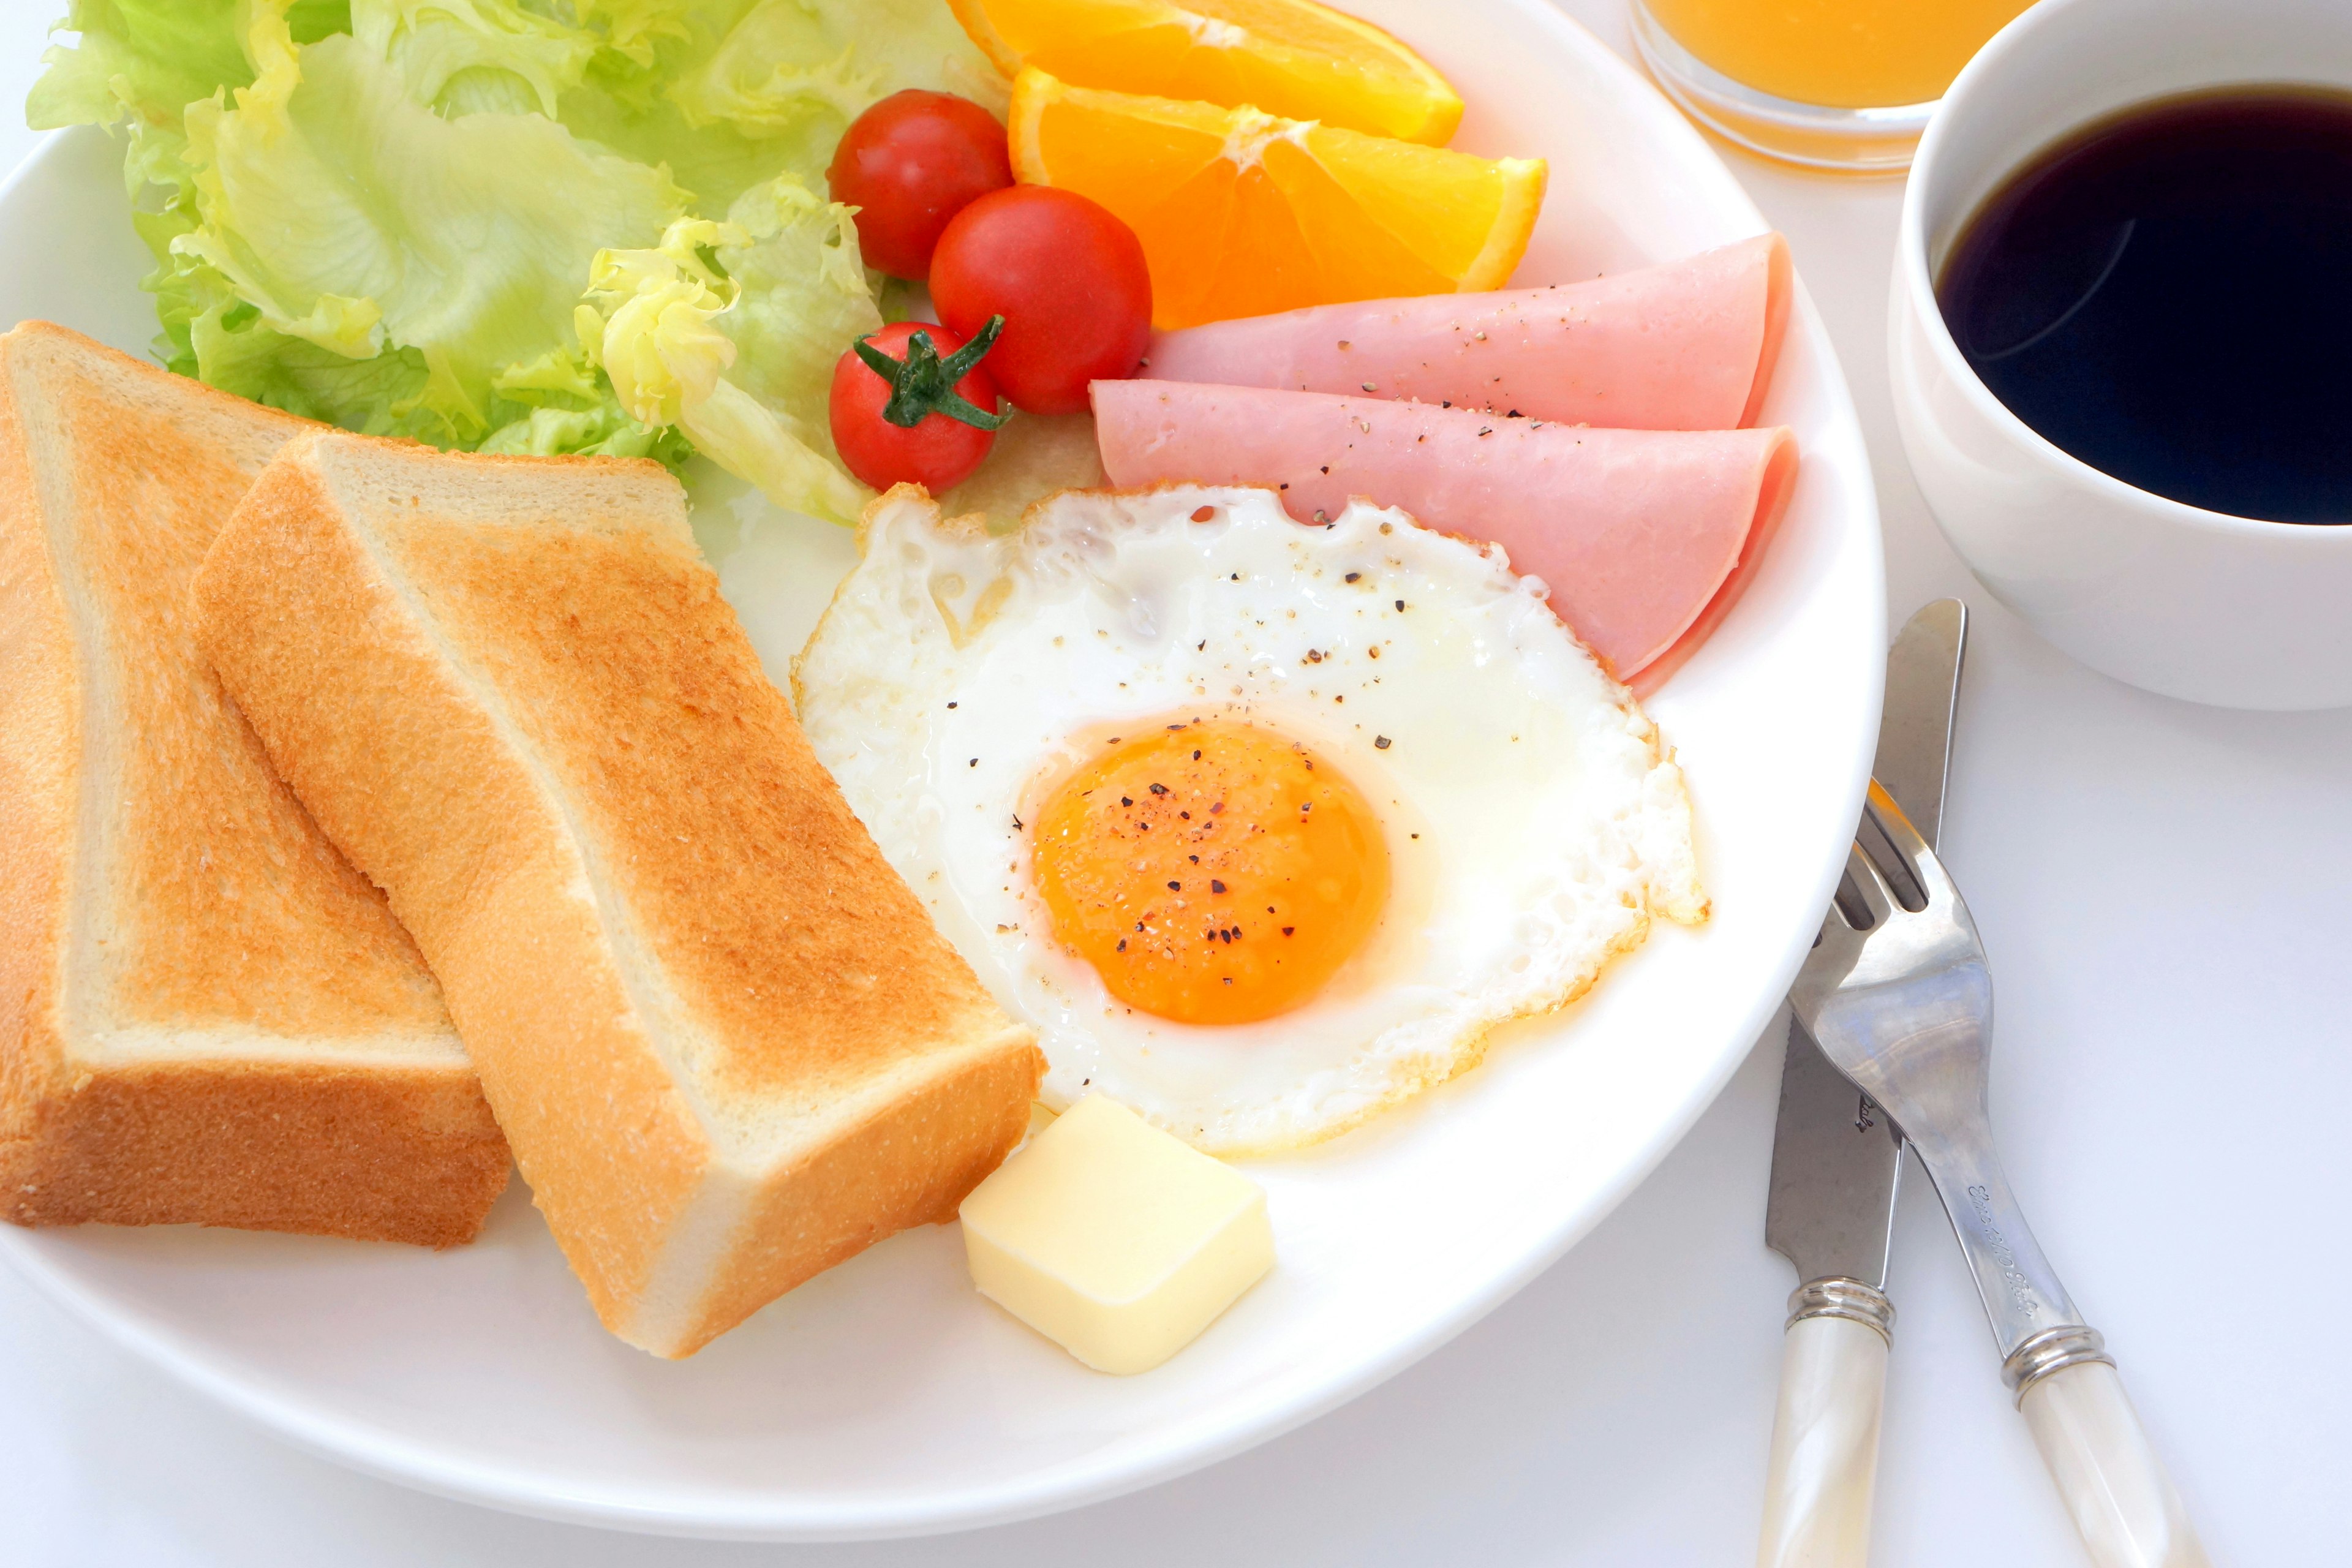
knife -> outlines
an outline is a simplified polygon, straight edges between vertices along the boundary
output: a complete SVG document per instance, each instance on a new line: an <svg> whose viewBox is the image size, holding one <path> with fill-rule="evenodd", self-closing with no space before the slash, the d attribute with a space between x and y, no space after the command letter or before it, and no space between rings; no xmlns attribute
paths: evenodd
<svg viewBox="0 0 2352 1568"><path fill-rule="evenodd" d="M1794 1264L1801 1282L1790 1297L1758 1568L1860 1568L1865 1563L1886 1362L1895 1314L1885 1290L1891 1229L1903 1159L1901 1136L1883 1111L1851 1085L1794 1020L1790 1025L1769 1180L1765 1240ZM1937 839L1966 632L1966 608L1957 598L1923 606L1905 626L1891 647L1874 777L1896 800L1931 846Z"/></svg>

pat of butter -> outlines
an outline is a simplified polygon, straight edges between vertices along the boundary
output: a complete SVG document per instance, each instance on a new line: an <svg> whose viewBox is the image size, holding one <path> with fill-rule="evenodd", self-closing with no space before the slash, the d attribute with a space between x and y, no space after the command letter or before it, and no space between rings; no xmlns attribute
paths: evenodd
<svg viewBox="0 0 2352 1568"><path fill-rule="evenodd" d="M1157 1366L1196 1337L1272 1267L1275 1253L1263 1190L1240 1174L1098 1094L1083 1100L1045 1127L966 1197L960 1211L971 1272L981 1292L1097 1371L1133 1374Z"/></svg>

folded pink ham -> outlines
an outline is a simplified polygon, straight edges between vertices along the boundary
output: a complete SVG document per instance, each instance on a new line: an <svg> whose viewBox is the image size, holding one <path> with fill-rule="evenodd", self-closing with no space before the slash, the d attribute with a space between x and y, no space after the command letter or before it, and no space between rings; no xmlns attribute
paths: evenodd
<svg viewBox="0 0 2352 1568"><path fill-rule="evenodd" d="M1276 486L1291 515L1307 523L1336 515L1353 496L1403 509L1427 526L1504 546L1516 571L1542 578L1561 617L1622 680L1647 692L1682 663L1733 605L1769 542L1796 477L1795 444L1784 428L1684 432L1591 427L1369 397L1140 380L1095 382L1093 398L1103 464L1110 481L1124 488L1186 480Z"/></svg>
<svg viewBox="0 0 2352 1568"><path fill-rule="evenodd" d="M1777 356L1792 292L1787 246L1778 234L1769 234L1673 262L1591 281L1540 289L1358 302L1219 322L1157 335L1139 374L1159 380L1405 399L1616 428L1698 430L1743 427L1756 418Z"/></svg>

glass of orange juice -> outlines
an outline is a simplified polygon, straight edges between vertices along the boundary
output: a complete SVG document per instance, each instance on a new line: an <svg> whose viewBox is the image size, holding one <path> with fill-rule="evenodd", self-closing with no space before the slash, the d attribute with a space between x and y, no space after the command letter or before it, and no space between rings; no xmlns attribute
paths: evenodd
<svg viewBox="0 0 2352 1568"><path fill-rule="evenodd" d="M1935 105L1969 58L2032 0L1632 0L1634 37L1645 63L1666 90L1691 117L1736 142L1780 159L1822 167L1885 172L1904 169Z"/></svg>

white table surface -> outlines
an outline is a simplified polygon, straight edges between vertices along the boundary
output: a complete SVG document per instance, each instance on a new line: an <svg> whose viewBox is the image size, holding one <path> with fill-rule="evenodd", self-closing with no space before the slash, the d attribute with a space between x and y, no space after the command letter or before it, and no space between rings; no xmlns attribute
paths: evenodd
<svg viewBox="0 0 2352 1568"><path fill-rule="evenodd" d="M1935 595L1961 595L1976 613L1944 845L1993 955L2002 1006L1993 1108L2012 1178L2076 1299L2104 1331L2217 1562L2242 1565L2344 1562L2352 1534L2352 1346L2339 1327L2352 1284L2343 1194L2352 1184L2352 1142L2337 1117L2352 1100L2352 713L2265 715L2205 710L2138 693L2071 664L1989 599L1943 543L1907 474L1888 409L1883 324L1900 184L1805 177L1727 153L1767 216L1784 230L1845 363L1877 470L1895 618ZM1790 1268L1759 1239L1781 1045L1776 1029L1659 1172L1565 1260L1460 1339L1355 1404L1251 1453L1158 1489L1042 1521L929 1541L800 1548L662 1542L540 1523L407 1492L285 1447L110 1347L0 1268L0 1563L49 1565L527 1568L1020 1565L1729 1564L1752 1557ZM1972 1290L1924 1177L1905 1195L1893 1288L1900 1313L1889 1383L1874 1555L1885 1564L2078 1568L2082 1556L2003 1389ZM55 0L0 0L0 104L21 104ZM1620 0L1570 0L1567 9L1623 48ZM0 168L31 150L12 106L0 128Z"/></svg>

